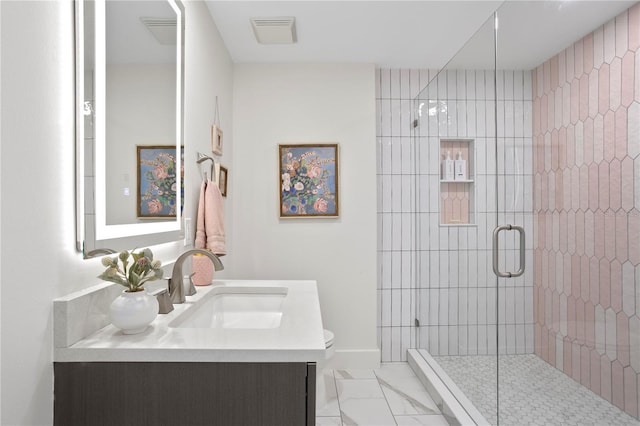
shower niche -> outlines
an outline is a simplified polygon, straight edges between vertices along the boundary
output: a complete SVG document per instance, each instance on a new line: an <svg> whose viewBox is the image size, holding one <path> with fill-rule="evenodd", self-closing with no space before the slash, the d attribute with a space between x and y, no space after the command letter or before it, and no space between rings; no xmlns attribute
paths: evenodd
<svg viewBox="0 0 640 426"><path fill-rule="evenodd" d="M474 225L475 221L474 207L475 203L475 180L474 159L475 155L473 139L440 139L440 157L441 161L440 180L440 226L465 226Z"/></svg>

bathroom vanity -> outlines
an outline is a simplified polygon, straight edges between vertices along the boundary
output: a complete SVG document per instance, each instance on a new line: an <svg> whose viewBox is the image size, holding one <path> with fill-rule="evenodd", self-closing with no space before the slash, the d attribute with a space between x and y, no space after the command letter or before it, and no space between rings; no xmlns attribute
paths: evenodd
<svg viewBox="0 0 640 426"><path fill-rule="evenodd" d="M315 425L315 364L288 362L277 363L157 362L93 362L71 363L57 362L54 367L55 385L54 425L177 425Z"/></svg>
<svg viewBox="0 0 640 426"><path fill-rule="evenodd" d="M104 285L54 301L55 348L54 357L54 425L294 425L315 424L315 393L316 363L324 358L324 337L315 281L250 281L220 280L210 286L198 288L198 293L166 315L159 315L144 333L128 336L107 322L105 306L120 289Z"/></svg>

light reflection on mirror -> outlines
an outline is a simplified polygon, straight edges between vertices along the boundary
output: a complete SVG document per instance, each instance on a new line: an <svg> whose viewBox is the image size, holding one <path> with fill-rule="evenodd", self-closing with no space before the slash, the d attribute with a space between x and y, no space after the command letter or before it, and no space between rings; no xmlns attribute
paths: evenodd
<svg viewBox="0 0 640 426"><path fill-rule="evenodd" d="M138 181L137 146L173 146L178 154L182 141L183 6L173 0L127 1L84 0L77 3L78 53L78 113L77 170L78 176L77 219L78 249L84 253L101 248L122 249L152 245L179 239L180 229L180 208L175 209L175 217L150 219L138 217ZM182 169L180 155L175 154L176 170ZM180 190L175 194L175 203L180 206Z"/></svg>

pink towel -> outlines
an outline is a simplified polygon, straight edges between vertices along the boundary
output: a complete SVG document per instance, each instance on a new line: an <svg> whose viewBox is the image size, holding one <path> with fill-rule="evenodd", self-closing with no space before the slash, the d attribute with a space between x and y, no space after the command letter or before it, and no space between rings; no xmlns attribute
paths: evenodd
<svg viewBox="0 0 640 426"><path fill-rule="evenodd" d="M209 180L206 185L205 198L205 202L204 221L206 237L206 248L218 256L226 256L225 233L224 226L223 199L219 188L217 184Z"/></svg>
<svg viewBox="0 0 640 426"><path fill-rule="evenodd" d="M195 248L207 249L219 256L224 256L226 253L222 195L217 184L209 180L203 181L200 189L200 194L198 207L195 240Z"/></svg>
<svg viewBox="0 0 640 426"><path fill-rule="evenodd" d="M205 196L206 182L203 181L201 185L197 215L197 219L195 239L195 248L204 249L206 244L205 217Z"/></svg>

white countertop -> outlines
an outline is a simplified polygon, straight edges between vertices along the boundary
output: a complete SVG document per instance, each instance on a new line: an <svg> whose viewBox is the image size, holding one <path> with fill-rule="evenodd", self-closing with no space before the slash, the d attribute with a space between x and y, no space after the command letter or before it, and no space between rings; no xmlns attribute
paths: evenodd
<svg viewBox="0 0 640 426"><path fill-rule="evenodd" d="M159 314L145 332L133 335L126 335L112 325L108 325L67 347L55 347L54 352L54 362L317 362L324 359L325 347L316 281L274 280L214 280L213 285L197 288L197 295L187 297L186 303L174 305L174 310L168 314ZM274 286L288 287L288 292L282 306L283 313L280 327L271 329L172 328L168 324L186 310L192 307L209 292L219 286L236 287Z"/></svg>

